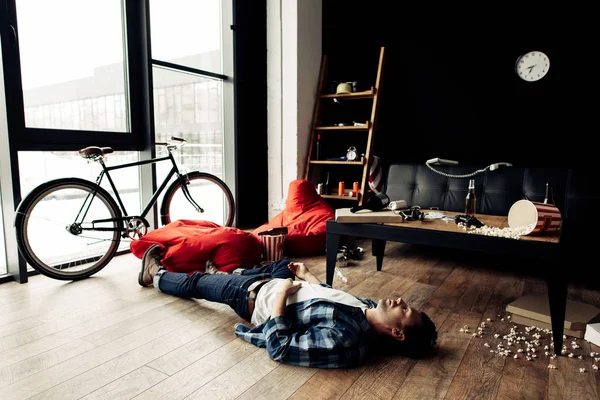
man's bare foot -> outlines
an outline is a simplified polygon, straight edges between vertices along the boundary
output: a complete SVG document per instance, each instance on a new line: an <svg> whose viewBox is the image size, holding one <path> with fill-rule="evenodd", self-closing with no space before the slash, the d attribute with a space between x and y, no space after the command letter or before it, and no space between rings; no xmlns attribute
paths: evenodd
<svg viewBox="0 0 600 400"><path fill-rule="evenodd" d="M306 280L306 276L308 275L312 275L308 269L304 264L305 263L290 262L288 265L289 270L297 277L301 279Z"/></svg>

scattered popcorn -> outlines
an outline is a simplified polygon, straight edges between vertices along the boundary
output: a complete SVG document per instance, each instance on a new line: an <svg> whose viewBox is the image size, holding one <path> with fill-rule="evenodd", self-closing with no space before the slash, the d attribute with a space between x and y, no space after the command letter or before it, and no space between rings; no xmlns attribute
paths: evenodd
<svg viewBox="0 0 600 400"><path fill-rule="evenodd" d="M491 346L487 343L484 343L484 347L489 347Z"/></svg>
<svg viewBox="0 0 600 400"><path fill-rule="evenodd" d="M593 370L598 370L598 366L594 364L593 367L592 365Z"/></svg>
<svg viewBox="0 0 600 400"><path fill-rule="evenodd" d="M514 359L517 359L518 357L518 356L516 353L514 356Z"/></svg>
<svg viewBox="0 0 600 400"><path fill-rule="evenodd" d="M584 368L580 368L580 373L585 373L586 371L586 369Z"/></svg>
<svg viewBox="0 0 600 400"><path fill-rule="evenodd" d="M504 318L501 318L501 321L504 321Z"/></svg>
<svg viewBox="0 0 600 400"><path fill-rule="evenodd" d="M491 354L492 353L496 352L494 350L490 350Z"/></svg>
<svg viewBox="0 0 600 400"><path fill-rule="evenodd" d="M501 335L498 334L494 334L494 337L497 338Z"/></svg>
<svg viewBox="0 0 600 400"><path fill-rule="evenodd" d="M507 317L510 321L511 317L509 314Z"/></svg>
<svg viewBox="0 0 600 400"><path fill-rule="evenodd" d="M520 348L516 351L519 353L522 353L523 351L524 350Z"/></svg>
<svg viewBox="0 0 600 400"><path fill-rule="evenodd" d="M544 350L549 350L549 346L545 345L547 346L544 346Z"/></svg>
<svg viewBox="0 0 600 400"><path fill-rule="evenodd" d="M487 322L491 322L491 318L487 318L486 320Z"/></svg>
<svg viewBox="0 0 600 400"><path fill-rule="evenodd" d="M464 333L464 329L462 328L460 328L460 332L463 333Z"/></svg>
<svg viewBox="0 0 600 400"><path fill-rule="evenodd" d="M568 356L569 358L573 358L574 356L574 354L573 353L569 353Z"/></svg>
<svg viewBox="0 0 600 400"><path fill-rule="evenodd" d="M590 357L595 357L599 354L595 352L591 352L590 355Z"/></svg>
<svg viewBox="0 0 600 400"><path fill-rule="evenodd" d="M579 354L578 359L583 360L583 356L581 354L580 356Z"/></svg>
<svg viewBox="0 0 600 400"><path fill-rule="evenodd" d="M597 362L600 362L600 357L596 357L593 359Z"/></svg>
<svg viewBox="0 0 600 400"><path fill-rule="evenodd" d="M563 340L567 338L566 335L563 335Z"/></svg>
<svg viewBox="0 0 600 400"><path fill-rule="evenodd" d="M557 367L555 365L551 364L549 364L548 367L548 369L557 369Z"/></svg>
<svg viewBox="0 0 600 400"><path fill-rule="evenodd" d="M537 358L537 355L536 354L532 354L531 357L533 358Z"/></svg>

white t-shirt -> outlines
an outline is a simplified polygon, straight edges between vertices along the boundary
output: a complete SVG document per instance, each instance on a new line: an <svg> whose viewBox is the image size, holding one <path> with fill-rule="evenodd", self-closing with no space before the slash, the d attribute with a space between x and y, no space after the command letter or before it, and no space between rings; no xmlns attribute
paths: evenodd
<svg viewBox="0 0 600 400"><path fill-rule="evenodd" d="M363 311L370 307L361 301L354 296L340 290L325 287L318 284L312 284L304 281L300 281L302 286L298 291L287 297L286 306L292 304L316 298L322 298L354 307L360 307ZM275 287L280 279L276 278L266 283L261 287L255 300L255 308L251 320L254 325L258 325L267 321L270 317L272 311L273 303L276 294Z"/></svg>

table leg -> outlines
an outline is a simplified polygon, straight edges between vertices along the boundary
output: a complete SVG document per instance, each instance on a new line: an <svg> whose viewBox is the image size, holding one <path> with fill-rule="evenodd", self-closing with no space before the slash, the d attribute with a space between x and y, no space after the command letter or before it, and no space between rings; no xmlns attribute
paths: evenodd
<svg viewBox="0 0 600 400"><path fill-rule="evenodd" d="M382 267L384 253L386 244L386 240L373 239L372 242L372 255L376 256L377 271L381 271Z"/></svg>
<svg viewBox="0 0 600 400"><path fill-rule="evenodd" d="M554 350L555 354L561 355L563 340L564 321L565 319L567 295L568 283L564 278L559 277L554 273L550 272L550 276L548 276L547 281L549 301L551 322L553 334Z"/></svg>
<svg viewBox="0 0 600 400"><path fill-rule="evenodd" d="M332 285L336 263L337 255L339 249L340 235L327 232L326 235L326 282L328 285Z"/></svg>

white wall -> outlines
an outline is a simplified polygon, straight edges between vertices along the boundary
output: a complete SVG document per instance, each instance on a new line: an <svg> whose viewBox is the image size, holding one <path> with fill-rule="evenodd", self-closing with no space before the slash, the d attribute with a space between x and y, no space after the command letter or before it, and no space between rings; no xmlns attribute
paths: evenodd
<svg viewBox="0 0 600 400"><path fill-rule="evenodd" d="M317 90L322 51L322 0L267 0L267 81L268 133L268 154L269 220L284 208L290 182L303 177L310 136L313 111Z"/></svg>

